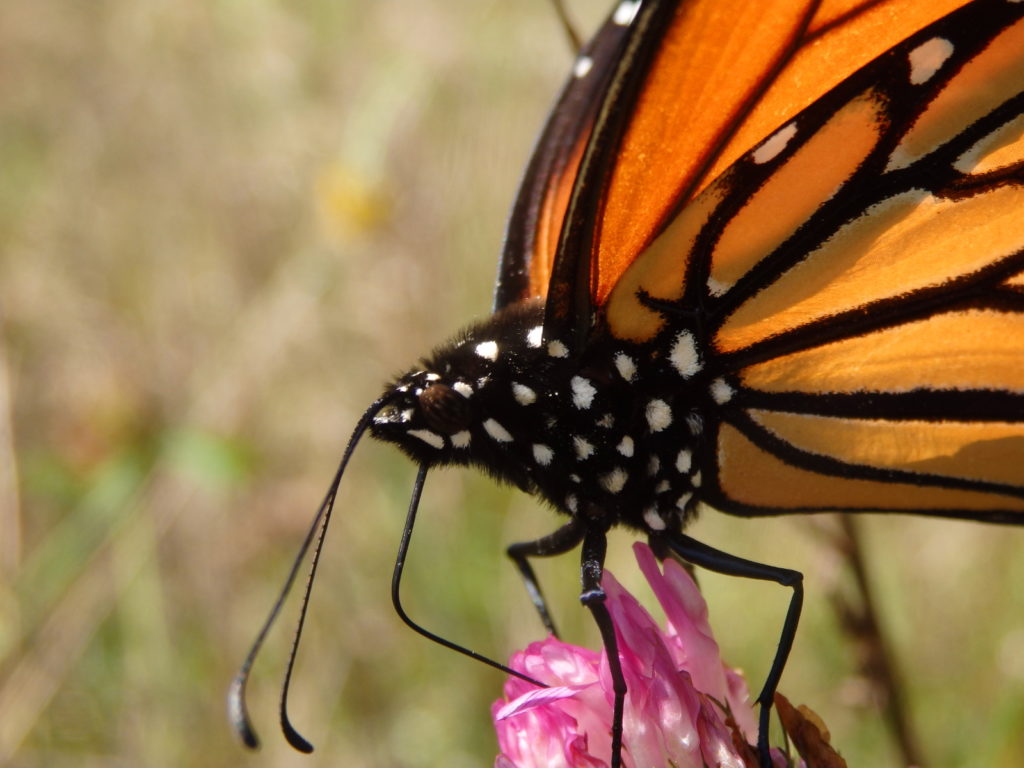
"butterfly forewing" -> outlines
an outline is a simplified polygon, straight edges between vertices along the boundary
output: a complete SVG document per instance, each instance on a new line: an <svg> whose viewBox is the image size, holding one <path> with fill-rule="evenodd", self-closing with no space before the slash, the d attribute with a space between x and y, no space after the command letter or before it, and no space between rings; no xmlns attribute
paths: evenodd
<svg viewBox="0 0 1024 768"><path fill-rule="evenodd" d="M1024 308L1019 289L1024 259L1024 147L1024 23L1021 3L979 1L917 33L781 124L684 207L614 285L604 319L611 334L665 355L680 329L695 335L708 391L705 437L698 451L704 482L700 497L721 509L749 514L828 509L898 510L1007 520L1024 512L1024 388L1019 363L1024 357Z"/></svg>

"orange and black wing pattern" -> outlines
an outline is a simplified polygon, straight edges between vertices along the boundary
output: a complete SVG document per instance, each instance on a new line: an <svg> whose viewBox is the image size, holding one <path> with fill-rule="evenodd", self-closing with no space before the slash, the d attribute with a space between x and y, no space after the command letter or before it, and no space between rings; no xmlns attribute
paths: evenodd
<svg viewBox="0 0 1024 768"><path fill-rule="evenodd" d="M546 290L545 339L563 338L577 356L609 338L647 356L668 355L682 333L689 334L695 377L708 382L698 406L705 420L695 465L699 500L724 511L753 515L826 510L905 511L1014 522L1024 518L1024 3L1005 0L963 2L644 2L601 87L603 98L566 145L581 154L544 186L542 198L566 199L556 248L546 239L540 253L551 276Z"/></svg>

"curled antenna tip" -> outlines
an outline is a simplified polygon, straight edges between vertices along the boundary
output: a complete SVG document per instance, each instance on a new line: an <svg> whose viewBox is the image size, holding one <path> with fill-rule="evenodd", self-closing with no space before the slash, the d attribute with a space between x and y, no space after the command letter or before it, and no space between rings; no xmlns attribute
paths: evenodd
<svg viewBox="0 0 1024 768"><path fill-rule="evenodd" d="M233 728L247 749L256 750L260 748L260 742L251 723L245 702L245 689L246 677L241 674L234 678L229 688L227 699L228 718Z"/></svg>
<svg viewBox="0 0 1024 768"><path fill-rule="evenodd" d="M286 714L282 714L281 724L282 732L290 746L300 752L307 754L312 753L314 749L313 745L296 731L289 721Z"/></svg>

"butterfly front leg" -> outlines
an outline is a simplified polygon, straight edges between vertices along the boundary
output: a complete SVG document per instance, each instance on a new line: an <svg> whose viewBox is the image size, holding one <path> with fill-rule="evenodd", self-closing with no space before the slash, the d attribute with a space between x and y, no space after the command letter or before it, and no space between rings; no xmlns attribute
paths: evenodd
<svg viewBox="0 0 1024 768"><path fill-rule="evenodd" d="M506 552L516 565L522 576L527 591L548 633L557 638L559 636L534 571L528 560L529 557L546 557L562 554L573 549L582 542L586 532L580 520L575 519L548 535L532 541L514 543L507 548Z"/></svg>

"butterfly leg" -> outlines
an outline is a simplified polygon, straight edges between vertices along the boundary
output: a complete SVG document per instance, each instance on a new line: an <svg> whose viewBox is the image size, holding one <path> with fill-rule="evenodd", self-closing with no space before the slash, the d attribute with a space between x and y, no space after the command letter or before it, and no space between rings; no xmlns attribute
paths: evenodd
<svg viewBox="0 0 1024 768"><path fill-rule="evenodd" d="M523 579L531 601L535 607L548 633L557 638L558 634L534 571L528 559L530 557L544 557L562 554L576 547L584 538L585 530L580 520L574 519L552 533L533 541L514 543L507 548L506 552L516 565Z"/></svg>
<svg viewBox="0 0 1024 768"><path fill-rule="evenodd" d="M585 531L582 548L581 569L582 590L580 598L582 604L590 610L601 634L613 683L614 705L611 735L612 739L611 768L620 768L621 762L624 705L627 688L621 665L614 626L606 604L606 594L601 586L606 549L606 526L589 528Z"/></svg>
<svg viewBox="0 0 1024 768"><path fill-rule="evenodd" d="M713 548L679 532L666 532L655 537L676 555L687 561L705 569L722 574L775 582L792 588L793 592L773 662L757 701L760 706L758 745L759 760L763 768L772 768L768 739L770 711L778 684L793 644L803 602L802 574L798 571L763 564L741 558Z"/></svg>

